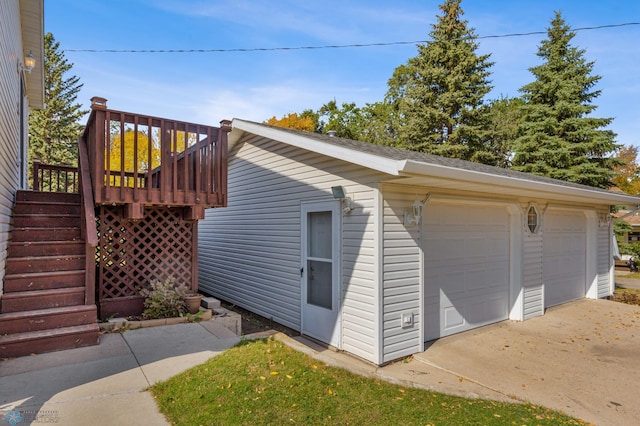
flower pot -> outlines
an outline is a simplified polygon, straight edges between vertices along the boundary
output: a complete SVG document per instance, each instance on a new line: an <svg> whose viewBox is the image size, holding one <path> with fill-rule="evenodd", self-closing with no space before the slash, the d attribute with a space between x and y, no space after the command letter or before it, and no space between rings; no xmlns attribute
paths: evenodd
<svg viewBox="0 0 640 426"><path fill-rule="evenodd" d="M199 310L202 296L199 294L195 294L197 295L188 295L184 298L187 310L190 314L196 314Z"/></svg>

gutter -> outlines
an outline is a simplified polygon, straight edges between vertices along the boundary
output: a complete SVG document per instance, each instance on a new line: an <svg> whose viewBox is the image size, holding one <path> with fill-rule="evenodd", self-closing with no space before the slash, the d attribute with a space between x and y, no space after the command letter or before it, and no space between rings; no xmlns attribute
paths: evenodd
<svg viewBox="0 0 640 426"><path fill-rule="evenodd" d="M399 168L399 172L422 175L428 175L453 179L470 181L476 183L482 183L499 186L506 187L559 194L564 194L572 196L580 195L593 200L606 201L611 205L618 204L631 205L636 206L640 205L640 198L628 195L623 195L611 192L604 192L583 188L570 187L551 183L534 181L528 179L494 174L457 168L434 164L419 162L412 160L404 160Z"/></svg>

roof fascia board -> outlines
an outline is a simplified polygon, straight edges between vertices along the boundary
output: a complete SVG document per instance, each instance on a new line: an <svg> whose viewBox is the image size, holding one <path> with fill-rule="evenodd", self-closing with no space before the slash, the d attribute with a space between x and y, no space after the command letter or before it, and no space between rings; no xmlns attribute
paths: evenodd
<svg viewBox="0 0 640 426"><path fill-rule="evenodd" d="M627 195L611 193L604 193L587 189L563 186L549 183L498 175L434 164L430 164L406 159L400 167L400 172L414 174L425 174L452 179L510 187L542 192L572 195L580 194L580 196L594 200L605 201L611 204L640 205L640 198Z"/></svg>
<svg viewBox="0 0 640 426"><path fill-rule="evenodd" d="M44 0L24 0L19 2L21 31L24 55L30 52L36 57L36 63L34 69L29 73L25 74L25 78L27 83L27 95L30 108L36 109L40 109L44 108L44 23Z"/></svg>
<svg viewBox="0 0 640 426"><path fill-rule="evenodd" d="M346 161L391 175L399 176L399 166L403 162L357 151L344 147L328 143L321 142L314 139L286 132L238 119L233 119L232 126L234 130L237 129L274 140L321 154ZM239 139L240 135L233 137L234 145Z"/></svg>

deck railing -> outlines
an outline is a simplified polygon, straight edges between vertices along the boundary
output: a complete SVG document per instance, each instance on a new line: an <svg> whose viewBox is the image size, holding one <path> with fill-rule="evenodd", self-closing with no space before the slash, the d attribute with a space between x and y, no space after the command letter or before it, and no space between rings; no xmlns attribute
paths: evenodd
<svg viewBox="0 0 640 426"><path fill-rule="evenodd" d="M82 138L78 138L78 161L79 181L80 185L79 190L81 197L81 230L82 236L85 242L85 305L91 305L95 304L96 286L96 248L98 244L98 239L96 223L94 197L92 191L88 153L85 142Z"/></svg>
<svg viewBox="0 0 640 426"><path fill-rule="evenodd" d="M36 159L33 162L33 190L49 192L78 192L78 168L71 166L62 166L45 164Z"/></svg>
<svg viewBox="0 0 640 426"><path fill-rule="evenodd" d="M106 99L94 97L92 101L92 111L82 138L87 144L94 196L96 204L159 205L197 207L202 208L227 206L227 134L231 129L229 121L223 121L220 128L106 109Z"/></svg>

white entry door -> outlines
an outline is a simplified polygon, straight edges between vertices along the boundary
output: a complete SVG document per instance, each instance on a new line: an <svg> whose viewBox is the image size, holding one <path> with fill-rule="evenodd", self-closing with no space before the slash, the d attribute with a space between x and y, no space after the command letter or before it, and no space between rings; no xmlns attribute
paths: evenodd
<svg viewBox="0 0 640 426"><path fill-rule="evenodd" d="M339 201L324 203L311 203L302 205L302 263L301 267L302 285L302 333L339 348L340 346L340 206Z"/></svg>

